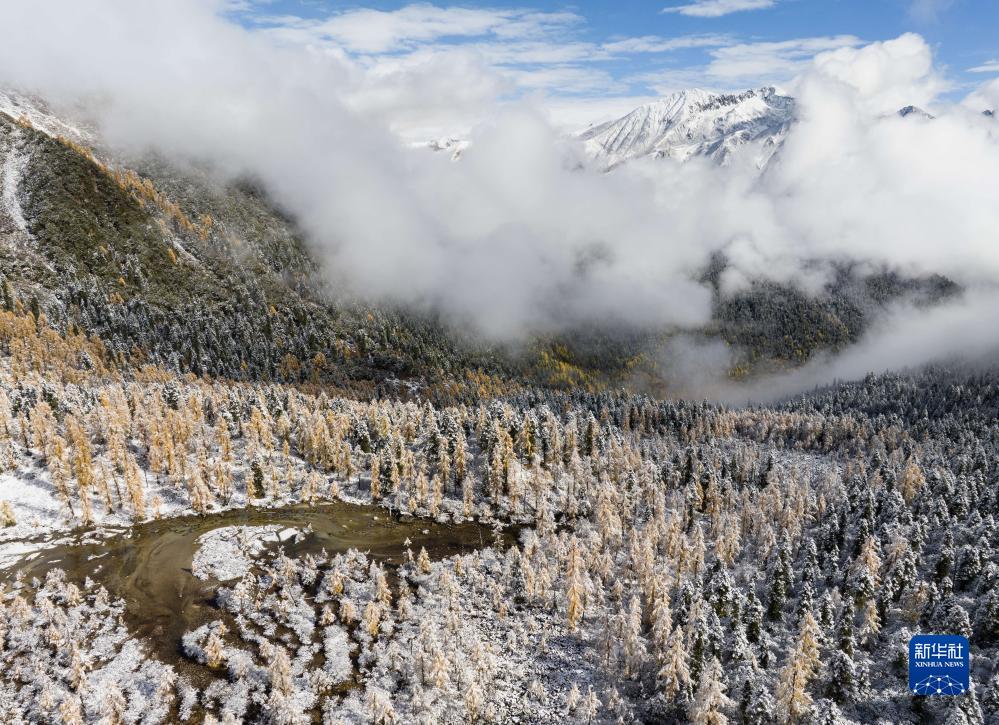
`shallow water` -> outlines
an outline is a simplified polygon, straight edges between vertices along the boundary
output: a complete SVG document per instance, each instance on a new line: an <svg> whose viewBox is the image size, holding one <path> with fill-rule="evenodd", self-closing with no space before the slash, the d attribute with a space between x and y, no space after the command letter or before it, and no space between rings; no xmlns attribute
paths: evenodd
<svg viewBox="0 0 999 725"><path fill-rule="evenodd" d="M274 524L311 532L297 543L288 541L279 544L290 557L324 550L331 554L355 548L393 569L404 560L407 537L415 553L425 546L433 559L478 549L493 542L492 530L480 524L445 525L417 519L402 520L379 508L337 502L308 507L304 506L271 509L247 508L206 515L171 518L136 525L119 535L93 542L93 535L75 535L70 542L44 549L0 573L0 579L9 578L19 569L29 582L33 576L43 580L47 571L62 567L71 581L81 582L87 577L105 586L113 597L123 598L126 603L125 622L133 635L145 639L157 659L187 669L179 649L181 635L220 615L212 600L219 582L198 579L190 572L199 537L216 528L239 525L256 526Z"/></svg>

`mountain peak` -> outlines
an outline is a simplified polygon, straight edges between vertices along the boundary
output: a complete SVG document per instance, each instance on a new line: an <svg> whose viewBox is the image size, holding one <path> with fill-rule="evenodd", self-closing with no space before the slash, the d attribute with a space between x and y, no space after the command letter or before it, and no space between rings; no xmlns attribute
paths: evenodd
<svg viewBox="0 0 999 725"><path fill-rule="evenodd" d="M934 119L934 116L920 107L912 105L908 105L898 111L898 115L904 118L913 115L927 119Z"/></svg>
<svg viewBox="0 0 999 725"><path fill-rule="evenodd" d="M720 163L726 163L738 148L744 146L759 146L757 162L764 165L779 145L793 117L794 103L792 98L782 95L772 86L735 93L719 93L696 88L682 90L641 106L621 118L589 129L580 136L590 156L610 168L632 159L644 157L671 158L683 161L693 156L707 156Z"/></svg>

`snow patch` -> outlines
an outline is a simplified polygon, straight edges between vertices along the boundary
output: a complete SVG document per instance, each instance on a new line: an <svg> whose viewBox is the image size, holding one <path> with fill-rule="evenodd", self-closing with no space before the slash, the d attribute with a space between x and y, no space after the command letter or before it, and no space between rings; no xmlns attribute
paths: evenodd
<svg viewBox="0 0 999 725"><path fill-rule="evenodd" d="M18 185L27 161L27 156L19 151L18 144L21 134L19 129L15 129L9 141L0 171L0 207L5 215L11 219L16 229L21 232L27 232L27 225L17 194Z"/></svg>
<svg viewBox="0 0 999 725"><path fill-rule="evenodd" d="M38 552L57 545L62 542L58 541L44 542L34 542L12 541L0 545L0 570L12 568L20 562L29 561L37 556Z"/></svg>
<svg viewBox="0 0 999 725"><path fill-rule="evenodd" d="M265 550L266 544L300 540L303 535L298 529L272 525L263 526L230 526L218 528L199 537L198 542L199 547L194 556L192 564L192 573L201 580L211 578L221 581L228 581L242 577L249 572L253 560Z"/></svg>

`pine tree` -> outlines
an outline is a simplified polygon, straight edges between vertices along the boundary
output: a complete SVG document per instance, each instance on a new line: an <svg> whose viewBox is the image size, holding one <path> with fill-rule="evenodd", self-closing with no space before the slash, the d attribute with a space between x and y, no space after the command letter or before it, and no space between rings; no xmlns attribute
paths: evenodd
<svg viewBox="0 0 999 725"><path fill-rule="evenodd" d="M863 540L859 552L850 569L850 589L853 593L858 603L862 604L876 595L880 582L881 559L878 550L877 540L874 536L869 534Z"/></svg>
<svg viewBox="0 0 999 725"><path fill-rule="evenodd" d="M372 725L394 725L397 721L397 717L390 697L383 691L373 688L369 688L368 701L368 707Z"/></svg>
<svg viewBox="0 0 999 725"><path fill-rule="evenodd" d="M840 650L852 657L854 654L854 645L855 641L854 632L854 626L855 612L852 600L847 599L844 604L838 631L838 645Z"/></svg>
<svg viewBox="0 0 999 725"><path fill-rule="evenodd" d="M577 683L573 682L571 687L566 697L566 714L573 714L579 706L582 696Z"/></svg>
<svg viewBox="0 0 999 725"><path fill-rule="evenodd" d="M478 721L483 710L484 698L482 691L476 679L472 678L465 690L463 696L466 715L471 723Z"/></svg>
<svg viewBox="0 0 999 725"><path fill-rule="evenodd" d="M224 650L224 644L217 631L213 631L209 636L204 647L205 654L207 665L212 668L220 667L225 657Z"/></svg>
<svg viewBox="0 0 999 725"><path fill-rule="evenodd" d="M992 643L999 640L999 590L994 589L986 595L984 600L978 607L975 625L976 642L987 643ZM3 508L0 504L0 519L3 519Z"/></svg>
<svg viewBox="0 0 999 725"><path fill-rule="evenodd" d="M282 695L289 695L293 690L293 685L291 669L291 663L287 651L281 646L273 646L270 663L268 669L272 691L276 692Z"/></svg>
<svg viewBox="0 0 999 725"><path fill-rule="evenodd" d="M925 476L914 458L910 457L907 462L905 467L899 480L899 487L903 497L907 503L911 503L916 495L925 484Z"/></svg>
<svg viewBox="0 0 999 725"><path fill-rule="evenodd" d="M65 698L58 708L59 716L62 725L84 725L81 699L76 695L72 695Z"/></svg>
<svg viewBox="0 0 999 725"><path fill-rule="evenodd" d="M0 502L0 526L7 527L15 526L17 522L13 509L9 502L9 501L4 500Z"/></svg>
<svg viewBox="0 0 999 725"><path fill-rule="evenodd" d="M744 725L772 725L776 720L776 707L770 692L764 683L760 682L756 677L750 677L745 683L740 704Z"/></svg>
<svg viewBox="0 0 999 725"><path fill-rule="evenodd" d="M581 720L585 723L595 723L601 706L601 702L589 684L587 688L587 693L583 699L579 708L579 713Z"/></svg>
<svg viewBox="0 0 999 725"><path fill-rule="evenodd" d="M626 677L638 678L645 655L645 645L641 635L642 622L640 601L638 596L633 596L630 601L629 607L624 619L623 638L622 642L625 661L625 668L624 673Z"/></svg>
<svg viewBox="0 0 999 725"><path fill-rule="evenodd" d="M458 428L455 433L455 437L453 445L453 463L455 480L460 483L465 481L466 477L467 445L464 433Z"/></svg>
<svg viewBox="0 0 999 725"><path fill-rule="evenodd" d="M721 665L717 659L713 658L703 670L695 696L687 712L691 722L695 725L724 725L729 721L723 711L734 704L731 699L726 696Z"/></svg>
<svg viewBox="0 0 999 725"><path fill-rule="evenodd" d="M808 669L809 677L813 676L818 670L820 665L820 647L821 629L810 611L806 611L800 627L798 648L800 655Z"/></svg>
<svg viewBox="0 0 999 725"><path fill-rule="evenodd" d="M838 704L851 704L857 700L860 692L860 684L856 665L850 655L838 649L833 651L828 664L829 682L827 689L828 696Z"/></svg>
<svg viewBox="0 0 999 725"><path fill-rule="evenodd" d="M781 621L783 614L783 610L787 597L787 591L784 578L780 576L774 576L772 580L769 595L767 610L767 618L773 621Z"/></svg>
<svg viewBox="0 0 999 725"><path fill-rule="evenodd" d="M876 598L870 598L865 602L860 630L860 634L864 642L870 644L876 640L881 628L880 616L878 610L878 604Z"/></svg>
<svg viewBox="0 0 999 725"><path fill-rule="evenodd" d="M381 499L381 488L380 475L379 458L375 453L370 456L370 489L372 501L376 502Z"/></svg>
<svg viewBox="0 0 999 725"><path fill-rule="evenodd" d="M945 698L949 701L947 715L944 721L944 725L983 725L985 720L974 689L974 687L959 697Z"/></svg>
<svg viewBox="0 0 999 725"><path fill-rule="evenodd" d="M663 664L667 650L668 642L673 626L671 610L669 604L669 598L665 591L661 591L655 598L652 613L652 639L654 648L659 666Z"/></svg>
<svg viewBox="0 0 999 725"><path fill-rule="evenodd" d="M321 485L321 480L317 471L313 470L306 476L302 486L301 495L301 501L308 505L312 505L318 497L318 490Z"/></svg>
<svg viewBox="0 0 999 725"><path fill-rule="evenodd" d="M671 703L684 701L689 693L691 682L689 670L687 663L687 656L682 629L678 625L673 630L668 640L665 653L657 677L658 685L667 702Z"/></svg>
<svg viewBox="0 0 999 725"><path fill-rule="evenodd" d="M748 640L752 643L759 643L761 638L763 609L754 592L750 590L744 610L743 617L746 628L746 633Z"/></svg>
<svg viewBox="0 0 999 725"><path fill-rule="evenodd" d="M363 619L365 630L372 639L377 638L381 620L381 608L376 602L372 601L367 604L365 608Z"/></svg>
<svg viewBox="0 0 999 725"><path fill-rule="evenodd" d="M812 704L812 700L806 688L811 675L811 665L803 655L799 647L795 647L789 655L787 661L778 674L778 681L776 695L777 706L784 722L795 723L802 722L804 717L808 714Z"/></svg>
<svg viewBox="0 0 999 725"><path fill-rule="evenodd" d="M429 673L430 681L436 688L441 689L445 687L449 680L449 670L450 664L441 647L435 647L431 659Z"/></svg>
<svg viewBox="0 0 999 725"><path fill-rule="evenodd" d="M573 537L570 546L568 561L567 579L568 589L566 597L567 605L567 625L569 632L575 632L584 616L585 608L585 597L586 591L582 560L577 539Z"/></svg>
<svg viewBox="0 0 999 725"><path fill-rule="evenodd" d="M87 668L80 650L78 646L74 643L71 648L69 671L70 682L74 690L78 692L83 688L86 681L86 674Z"/></svg>
<svg viewBox="0 0 999 725"><path fill-rule="evenodd" d="M425 547L421 547L419 555L417 559L417 566L420 572L425 575L430 574L432 570L431 561Z"/></svg>
<svg viewBox="0 0 999 725"><path fill-rule="evenodd" d="M145 488L141 476L141 472L134 458L129 455L126 463L125 482L133 512L134 519L144 519L146 515Z"/></svg>
<svg viewBox="0 0 999 725"><path fill-rule="evenodd" d="M815 725L848 725L848 721L843 717L835 702L825 699L821 699L816 702L811 715L811 722Z"/></svg>

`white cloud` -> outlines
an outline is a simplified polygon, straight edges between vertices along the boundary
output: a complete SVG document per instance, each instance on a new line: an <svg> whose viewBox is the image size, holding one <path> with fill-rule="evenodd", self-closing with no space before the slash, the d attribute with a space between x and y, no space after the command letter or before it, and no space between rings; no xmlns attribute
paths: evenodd
<svg viewBox="0 0 999 725"><path fill-rule="evenodd" d="M609 73L598 69L567 66L525 71L512 68L503 73L520 87L529 90L555 90L562 94L597 93L605 93L615 88L617 84Z"/></svg>
<svg viewBox="0 0 999 725"><path fill-rule="evenodd" d="M671 52L684 49L715 47L732 43L732 36L722 35L691 35L675 37L650 36L636 37L622 39L604 43L602 49L611 53L633 54L646 53L654 54Z"/></svg>
<svg viewBox="0 0 999 725"><path fill-rule="evenodd" d="M649 84L659 92L665 94L685 87L699 87L729 91L754 86L784 83L805 70L818 54L834 49L854 47L863 42L852 35L802 38L770 42L736 43L709 49L710 61L704 65L633 75L632 80Z"/></svg>
<svg viewBox="0 0 999 725"><path fill-rule="evenodd" d="M714 18L737 12L770 8L776 4L777 0L696 0L692 3L678 6L671 6L663 9L662 13L677 13L688 16Z"/></svg>
<svg viewBox="0 0 999 725"><path fill-rule="evenodd" d="M610 60L611 54L595 44L575 41L551 42L527 41L505 41L507 42L467 43L459 47L476 51L484 60L495 65L553 64L574 63L589 64L597 61ZM446 46L431 46L429 50L446 50Z"/></svg>
<svg viewBox="0 0 999 725"><path fill-rule="evenodd" d="M966 97L962 103L963 106L975 112L992 111L994 114L999 112L999 77L976 89Z"/></svg>
<svg viewBox="0 0 999 725"><path fill-rule="evenodd" d="M543 100L543 107L552 123L556 128L567 133L579 133L591 126L620 118L641 105L657 100L659 96L614 96L610 97L598 96L575 98L556 97L548 97Z"/></svg>
<svg viewBox="0 0 999 725"><path fill-rule="evenodd" d="M257 18L256 31L288 47L309 47L323 50L364 71L354 74L358 88L351 107L376 114L409 140L423 136L465 135L488 115L490 104L482 102L483 114L475 113L476 101L501 94L508 98L538 91L546 93L546 105L558 98L561 111L576 119L592 104L588 97L628 97L652 88L660 94L691 85L731 91L761 84L786 81L799 72L816 52L860 41L853 37L807 38L776 42L741 43L726 34L654 35L612 38L602 42L582 37L583 19L570 12L543 13L521 9L474 9L412 4L395 11L353 10L318 19L287 17ZM621 77L638 55L659 55L700 48L709 54L709 64ZM436 67L440 80L430 83L426 102L420 102L410 81L414 73ZM453 88L454 102L448 108L447 87ZM567 109L577 103L577 112Z"/></svg>
<svg viewBox="0 0 999 725"><path fill-rule="evenodd" d="M712 60L706 71L713 77L735 83L754 78L788 78L801 71L808 62L820 52L859 45L861 41L854 36L843 35L839 36L803 38L772 42L741 43L716 49L711 53Z"/></svg>
<svg viewBox="0 0 999 725"><path fill-rule="evenodd" d="M364 8L342 12L324 19L306 19L293 16L258 17L257 22L288 40L318 44L333 42L352 52L365 53L395 52L412 48L417 44L448 38L481 38L489 36L505 39L520 39L539 38L570 28L582 22L581 16L570 12L539 12L521 9L482 9L459 7L440 7L428 4L410 4L392 12Z"/></svg>
<svg viewBox="0 0 999 725"><path fill-rule="evenodd" d="M541 91L561 96L626 93L609 71L595 66L598 62L615 60L615 54L595 42L580 40L578 31L584 19L571 12L540 12L528 9L475 9L414 3L390 12L367 9L352 10L313 20L294 16L251 16L253 31L287 48L311 48L337 58L353 70L354 89L344 94L350 107L375 115L408 140L454 135L465 136L497 107L493 100Z"/></svg>
<svg viewBox="0 0 999 725"><path fill-rule="evenodd" d="M999 73L999 59L992 59L974 67L968 69L968 72L979 73Z"/></svg>
<svg viewBox="0 0 999 725"><path fill-rule="evenodd" d="M822 77L835 80L847 85L862 99L863 105L873 113L893 112L907 105L927 106L940 94L950 88L948 82L934 70L932 55L924 39L918 35L909 33L891 41L874 43L861 47L843 47L817 55L814 62Z"/></svg>
<svg viewBox="0 0 999 725"><path fill-rule="evenodd" d="M458 46L439 51L423 49L401 56L387 56L368 59L359 64L347 58L339 61L351 69L350 82L339 89L345 105L363 116L386 126L398 135L412 141L451 135L463 136L495 110L496 98L514 93L516 89L514 81L492 67L474 50Z"/></svg>
<svg viewBox="0 0 999 725"><path fill-rule="evenodd" d="M936 22L942 14L954 4L954 0L912 0L909 9L909 15L918 22L927 23Z"/></svg>

